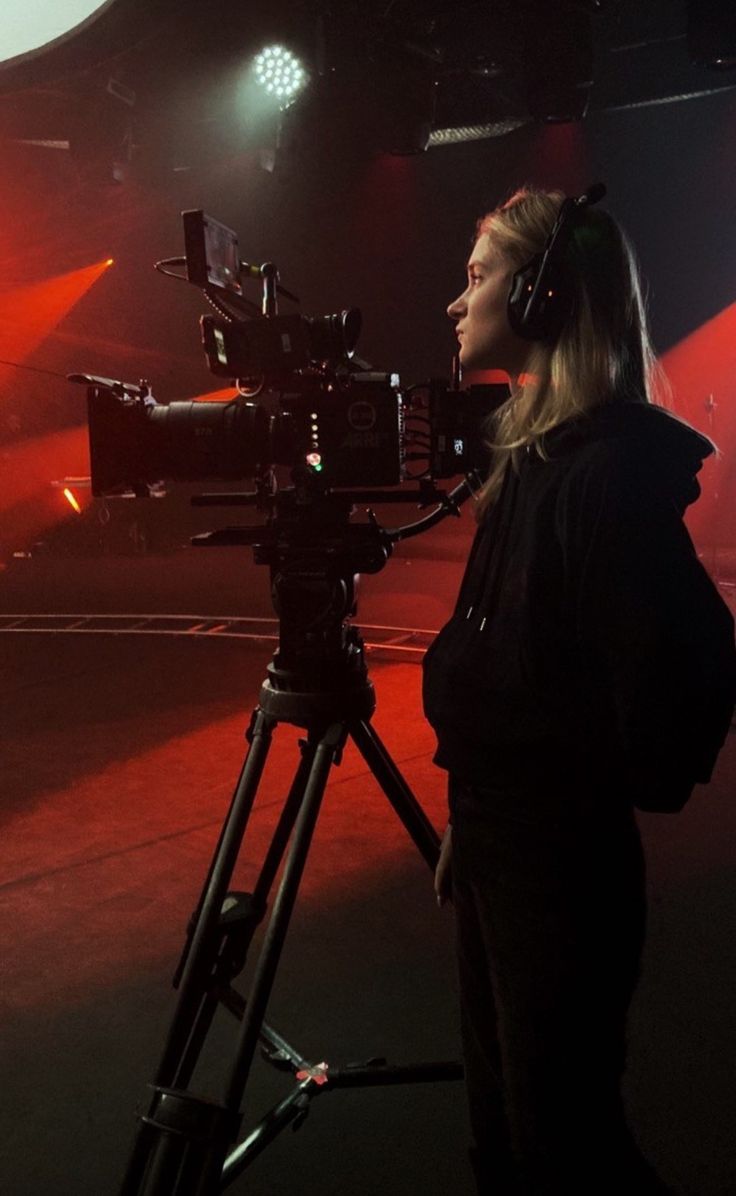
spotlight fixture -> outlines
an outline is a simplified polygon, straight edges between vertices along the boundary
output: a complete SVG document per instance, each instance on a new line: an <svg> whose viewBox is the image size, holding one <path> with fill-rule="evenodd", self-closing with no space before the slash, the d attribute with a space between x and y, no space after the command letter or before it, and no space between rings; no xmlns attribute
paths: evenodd
<svg viewBox="0 0 736 1196"><path fill-rule="evenodd" d="M289 50L279 45L265 47L256 57L254 61L256 81L279 102L283 109L293 102L296 95L307 83L307 73L299 59Z"/></svg>

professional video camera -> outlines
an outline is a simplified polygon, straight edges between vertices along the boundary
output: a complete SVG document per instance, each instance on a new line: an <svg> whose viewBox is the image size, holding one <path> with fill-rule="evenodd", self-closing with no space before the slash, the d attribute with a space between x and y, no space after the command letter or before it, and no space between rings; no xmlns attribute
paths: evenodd
<svg viewBox="0 0 736 1196"><path fill-rule="evenodd" d="M193 538L198 545L251 545L257 563L269 564L280 637L246 735L250 745L176 972L178 1003L121 1189L121 1196L213 1196L233 1181L280 1131L304 1116L309 1102L328 1088L459 1079L463 1071L455 1061L390 1067L380 1060L328 1073L326 1063L311 1064L263 1019L330 770L339 761L346 741L351 738L428 866L435 869L439 845L436 831L369 721L376 705L360 634L353 624L356 574L379 572L397 540L420 533L453 512L472 492L484 463L484 417L509 394L505 387L481 387L462 393L436 381L402 391L397 376L374 371L354 357L361 317L355 309L318 318L278 313L278 296L291 300L271 262L256 268L240 261L235 233L199 211L184 213L186 257L160 262L159 269L186 264L184 278L201 287L216 313L201 317L203 345L213 374L237 380L239 395L234 400L157 403L146 381L135 385L87 375L72 376L87 384L93 494L100 496L153 494L165 479L185 481L255 479L253 492L197 495L197 505L253 505L267 516L262 525L230 527ZM228 890L275 728L282 721L307 730L299 742L300 758L252 894ZM201 1099L188 1088L219 1003L243 1020L223 1100ZM233 1149L240 1122L239 1106L258 1044L275 1067L293 1070L297 1086ZM284 856L283 872L247 1000L234 988ZM371 508L378 503L412 502L434 510L408 525L390 531L380 526ZM262 280L263 295L260 309L242 294L248 277ZM435 488L435 480L467 474L449 493ZM355 507L368 505L368 519L352 521ZM277 466L290 468L289 484L281 486Z"/></svg>
<svg viewBox="0 0 736 1196"><path fill-rule="evenodd" d="M274 263L254 266L240 260L237 236L232 230L198 210L183 213L186 256L157 263L157 268L186 265L185 279L201 288L216 313L200 317L202 340L210 370L217 376L237 381L239 396L227 402L192 400L158 404L147 381L133 384L87 375L71 375L74 380L88 384L92 487L95 496L147 495L164 480L184 481L257 479L260 490L272 491L272 482L265 483L275 465L292 467L294 484L317 495L337 488L398 486L409 480L422 483L421 501L427 503L437 496L432 482L485 468L483 420L509 394L504 386L479 386L460 393L438 380L403 391L397 374L375 371L354 356L362 318L357 308L317 318L278 313L278 297L298 303L298 299L281 285ZM261 307L244 297L244 284L255 277L263 283Z"/></svg>

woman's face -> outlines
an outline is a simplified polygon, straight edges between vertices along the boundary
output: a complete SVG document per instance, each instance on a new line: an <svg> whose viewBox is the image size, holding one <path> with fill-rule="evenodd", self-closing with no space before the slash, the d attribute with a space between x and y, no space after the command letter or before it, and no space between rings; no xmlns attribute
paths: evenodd
<svg viewBox="0 0 736 1196"><path fill-rule="evenodd" d="M507 314L507 302L514 270L494 249L489 234L481 234L474 247L467 268L468 283L464 292L448 306L447 313L457 324L460 363L465 370L499 369L505 371L514 379L523 372L531 345L512 331Z"/></svg>

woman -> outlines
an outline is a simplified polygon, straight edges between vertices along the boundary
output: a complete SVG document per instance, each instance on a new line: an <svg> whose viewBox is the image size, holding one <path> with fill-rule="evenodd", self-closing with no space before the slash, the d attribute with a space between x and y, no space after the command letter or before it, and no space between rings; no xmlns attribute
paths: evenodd
<svg viewBox="0 0 736 1196"><path fill-rule="evenodd" d="M600 1196L667 1191L640 1153L625 1123L620 1092L625 1053L625 1018L638 975L645 925L644 865L633 808L679 810L697 781L707 781L728 728L736 695L734 622L696 556L681 516L700 491L694 476L714 445L651 399L656 372L633 253L611 215L589 207L576 210L556 279L566 300L560 317L532 335L509 316L509 296L519 292L519 271L542 252L561 211L564 195L524 188L479 222L464 293L450 305L464 369L502 369L510 375L511 395L491 419L491 471L477 503L479 525L454 615L432 645L425 659L425 711L439 738L435 761L449 772L450 815L435 882L439 903L451 894L456 914L464 1060L473 1139L471 1154L479 1192Z"/></svg>

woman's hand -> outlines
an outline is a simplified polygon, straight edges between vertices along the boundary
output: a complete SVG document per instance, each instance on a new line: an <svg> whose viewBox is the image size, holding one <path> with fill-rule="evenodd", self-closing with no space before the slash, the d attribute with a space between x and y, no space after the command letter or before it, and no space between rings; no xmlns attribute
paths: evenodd
<svg viewBox="0 0 736 1196"><path fill-rule="evenodd" d="M448 824L441 843L439 858L434 877L434 888L438 906L442 907L446 901L452 899L452 872L451 868L452 858L452 825Z"/></svg>

